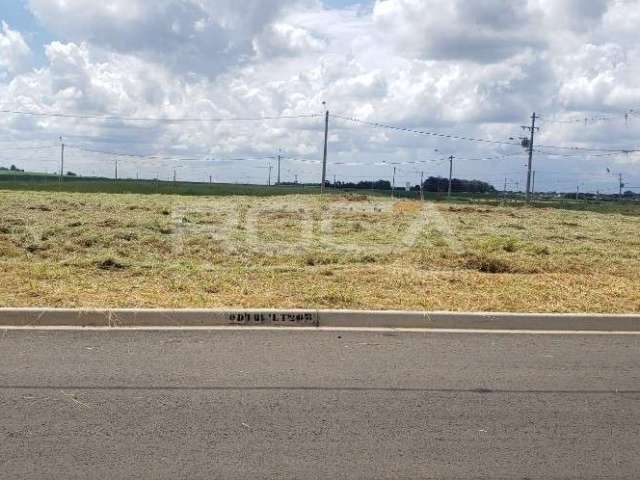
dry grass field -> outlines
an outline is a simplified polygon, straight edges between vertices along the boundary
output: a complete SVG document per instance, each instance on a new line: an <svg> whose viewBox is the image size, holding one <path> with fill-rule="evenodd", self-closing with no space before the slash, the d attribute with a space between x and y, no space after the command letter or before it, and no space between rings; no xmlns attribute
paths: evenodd
<svg viewBox="0 0 640 480"><path fill-rule="evenodd" d="M158 195L128 195L0 191L0 307L264 307L347 308L561 312L640 312L640 206L606 213L522 206L491 206L480 203L425 203L376 197L295 195L275 197L189 197Z"/></svg>

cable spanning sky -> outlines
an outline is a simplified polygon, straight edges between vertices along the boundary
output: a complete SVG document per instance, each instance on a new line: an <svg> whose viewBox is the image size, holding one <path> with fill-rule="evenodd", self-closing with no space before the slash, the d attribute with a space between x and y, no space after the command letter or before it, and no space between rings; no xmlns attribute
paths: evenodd
<svg viewBox="0 0 640 480"><path fill-rule="evenodd" d="M323 100L331 112L328 178L342 180L389 179L395 165L399 185L417 182L423 169L426 175L448 175L448 155L456 155L455 176L488 181L496 185L524 183L526 152L519 144L534 111L540 116L535 155L536 189L617 192L620 173L628 186L640 185L640 41L636 31L640 20L640 0L384 0L355 2L346 0L104 0L4 0L0 8L0 165L52 172L58 168L59 138L69 145L65 167L84 175L110 175L117 157L120 176L171 178L176 168L180 179L266 183L269 166L279 154L283 156L283 180L319 181L323 134Z"/></svg>

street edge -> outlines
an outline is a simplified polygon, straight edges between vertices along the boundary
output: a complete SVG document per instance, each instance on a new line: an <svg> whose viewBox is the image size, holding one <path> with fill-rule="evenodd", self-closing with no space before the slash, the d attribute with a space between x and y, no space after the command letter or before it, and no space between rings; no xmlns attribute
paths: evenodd
<svg viewBox="0 0 640 480"><path fill-rule="evenodd" d="M307 327L423 329L468 330L592 331L640 332L640 314L609 315L603 314L568 314L441 312L337 310L203 309L169 310L165 309L59 309L37 308L0 308L0 327L104 327L108 328L129 327L222 327L226 326L269 327Z"/></svg>

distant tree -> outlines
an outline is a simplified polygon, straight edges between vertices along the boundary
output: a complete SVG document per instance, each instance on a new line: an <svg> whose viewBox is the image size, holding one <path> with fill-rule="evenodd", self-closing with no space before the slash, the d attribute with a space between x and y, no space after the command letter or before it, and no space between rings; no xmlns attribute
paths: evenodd
<svg viewBox="0 0 640 480"><path fill-rule="evenodd" d="M357 183L351 182L337 182L331 186L335 188L344 189L365 189L388 190L392 188L390 182L383 180L379 180L377 181L361 181Z"/></svg>
<svg viewBox="0 0 640 480"><path fill-rule="evenodd" d="M462 193L492 193L496 192L495 188L487 182L476 180L472 180L452 179L452 191ZM331 186L335 188L344 189L363 189L388 191L392 189L391 181L385 180L377 180L375 181L361 181L357 183L351 182L337 182ZM430 177L424 181L424 190L428 192L444 192L448 191L449 178L437 177ZM420 186L418 185L409 187L409 191L420 191ZM399 191L403 187L397 187Z"/></svg>
<svg viewBox="0 0 640 480"><path fill-rule="evenodd" d="M71 171L68 171L66 174L66 176L77 177L77 174Z"/></svg>
<svg viewBox="0 0 640 480"><path fill-rule="evenodd" d="M454 178L452 181L452 191L455 193L495 193L496 189L491 185L489 183L477 180L467 180ZM442 177L430 177L425 180L423 186L425 191L430 192L447 192L449 185L449 179Z"/></svg>

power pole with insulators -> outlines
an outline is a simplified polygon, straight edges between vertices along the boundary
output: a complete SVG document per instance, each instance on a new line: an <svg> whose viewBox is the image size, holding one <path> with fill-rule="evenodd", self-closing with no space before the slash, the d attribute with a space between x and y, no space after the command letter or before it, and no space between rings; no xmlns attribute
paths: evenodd
<svg viewBox="0 0 640 480"><path fill-rule="evenodd" d="M449 178L448 193L448 197L450 198L452 194L452 188L453 168L453 160L456 158L452 154L449 158L450 164Z"/></svg>
<svg viewBox="0 0 640 480"><path fill-rule="evenodd" d="M530 130L529 149L528 164L527 177L526 200L529 201L531 193L532 173L533 154L534 148L534 144L535 132L540 129L535 126L537 117L535 111L532 116L532 123L530 127L525 126L521 127L526 130Z"/></svg>
<svg viewBox="0 0 640 480"><path fill-rule="evenodd" d="M420 197L421 201L424 201L424 173L422 170L421 174L420 185Z"/></svg>
<svg viewBox="0 0 640 480"><path fill-rule="evenodd" d="M330 112L326 109L325 118L325 125L324 144L323 165L322 170L322 174L321 193L324 193L325 189L326 177L327 164L328 146L328 140L329 118ZM323 105L326 105L326 102L323 102Z"/></svg>
<svg viewBox="0 0 640 480"><path fill-rule="evenodd" d="M64 157L65 145L63 141L62 137L60 137L61 147L61 153L60 168L60 172L59 181L62 182L64 177Z"/></svg>

